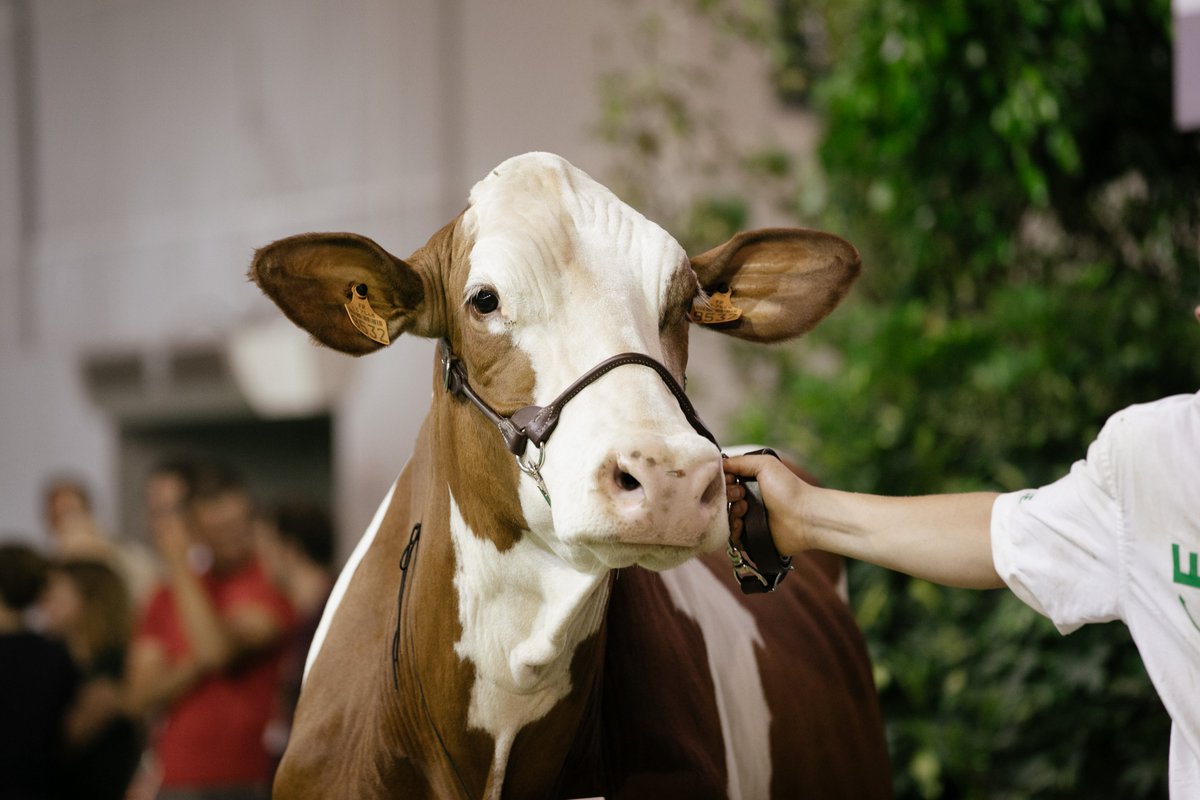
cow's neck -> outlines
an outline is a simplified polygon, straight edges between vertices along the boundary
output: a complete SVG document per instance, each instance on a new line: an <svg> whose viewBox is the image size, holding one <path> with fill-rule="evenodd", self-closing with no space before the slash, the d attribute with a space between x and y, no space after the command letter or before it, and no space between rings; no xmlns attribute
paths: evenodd
<svg viewBox="0 0 1200 800"><path fill-rule="evenodd" d="M518 795L541 795L551 791L574 740L601 662L601 630L609 595L610 575L578 573L538 544L538 533L529 531L516 496L517 472L512 459L499 444L499 436L474 409L439 392L431 416L431 471L427 484L430 519L446 520L448 531L423 531L411 602L422 611L415 625L425 631L413 638L421 650L413 661L417 692L451 702L427 704L440 747L470 793L497 796L505 784Z"/></svg>

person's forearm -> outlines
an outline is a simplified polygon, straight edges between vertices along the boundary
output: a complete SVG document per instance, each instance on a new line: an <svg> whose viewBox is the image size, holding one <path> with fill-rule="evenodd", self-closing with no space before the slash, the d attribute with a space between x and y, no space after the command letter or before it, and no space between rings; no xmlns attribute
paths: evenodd
<svg viewBox="0 0 1200 800"><path fill-rule="evenodd" d="M997 495L993 493L974 493L895 498L812 488L805 492L801 511L806 545L866 561L944 585L971 588L998 588L1004 585L993 567L990 538L991 510Z"/></svg>
<svg viewBox="0 0 1200 800"><path fill-rule="evenodd" d="M232 644L217 613L200 580L182 561L168 565L169 578L181 624L189 644L192 658L200 670L205 671L217 670L228 664L234 655Z"/></svg>
<svg viewBox="0 0 1200 800"><path fill-rule="evenodd" d="M202 673L190 657L174 664L168 664L159 644L148 646L135 644L130 654L125 693L125 708L130 715L139 718L172 702L186 692L202 677Z"/></svg>

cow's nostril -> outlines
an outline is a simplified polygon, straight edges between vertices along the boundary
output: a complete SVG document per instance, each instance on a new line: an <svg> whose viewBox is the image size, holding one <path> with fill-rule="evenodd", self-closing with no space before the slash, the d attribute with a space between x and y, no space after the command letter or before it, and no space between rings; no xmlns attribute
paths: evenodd
<svg viewBox="0 0 1200 800"><path fill-rule="evenodd" d="M625 491L634 491L641 487L641 483L636 478L630 474L621 470L617 471L616 479L618 486Z"/></svg>
<svg viewBox="0 0 1200 800"><path fill-rule="evenodd" d="M702 505L709 505L724 497L725 492L724 471L718 470L716 476L710 481L701 497L700 501Z"/></svg>

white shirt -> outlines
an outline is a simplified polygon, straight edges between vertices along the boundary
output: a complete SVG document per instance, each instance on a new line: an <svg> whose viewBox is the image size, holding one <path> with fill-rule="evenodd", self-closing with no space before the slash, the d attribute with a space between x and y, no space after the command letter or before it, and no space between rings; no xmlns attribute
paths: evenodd
<svg viewBox="0 0 1200 800"><path fill-rule="evenodd" d="M1128 626L1151 679L1173 721L1170 756L1170 783L1172 800L1200 799L1200 479L1200 398L1199 394L1175 396L1125 409L1112 416L1087 452L1087 459L1074 464L1069 474L1047 487L1001 495L994 505L991 524L992 548L996 570L1016 596L1053 621L1064 635L1089 622L1121 620Z"/></svg>

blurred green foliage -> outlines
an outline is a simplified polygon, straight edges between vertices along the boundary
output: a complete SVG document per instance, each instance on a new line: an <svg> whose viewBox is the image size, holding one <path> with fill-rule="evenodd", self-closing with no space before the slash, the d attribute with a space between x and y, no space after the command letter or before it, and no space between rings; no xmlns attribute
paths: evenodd
<svg viewBox="0 0 1200 800"><path fill-rule="evenodd" d="M781 149L724 153L741 171L740 193L723 184L674 217L673 228L692 249L725 239L765 195L800 223L838 232L861 249L866 272L849 300L801 343L765 351L747 347L739 360L755 378L773 374L773 385L759 385L741 419L739 436L788 449L831 486L891 495L980 489L1011 490L1045 483L1068 471L1109 415L1129 404L1200 389L1200 332L1189 311L1200 301L1200 136L1172 128L1170 0L1015 0L967 3L956 0L692 0L678 5L722 33L767 49L782 101L815 111L824 124L817 167ZM1065 637L1008 593L949 590L861 564L851 572L853 602L873 654L900 798L1165 797L1169 724L1123 625L1091 626ZM671 131L652 124L652 103L640 106L641 120L667 139ZM695 120L681 94L674 97L674 118Z"/></svg>

